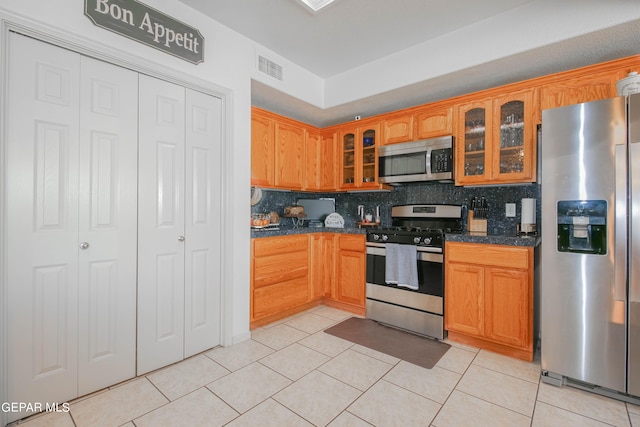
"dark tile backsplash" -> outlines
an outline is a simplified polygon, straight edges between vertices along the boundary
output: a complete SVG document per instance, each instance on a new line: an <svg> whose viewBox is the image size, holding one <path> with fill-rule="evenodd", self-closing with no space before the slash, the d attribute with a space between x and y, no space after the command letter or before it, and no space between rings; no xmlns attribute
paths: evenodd
<svg viewBox="0 0 640 427"><path fill-rule="evenodd" d="M522 198L536 198L537 222L539 228L540 220L540 186L536 184L504 186L472 187L458 187L451 184L439 184L408 184L396 187L393 191L387 192L322 193L293 192L268 190L262 189L263 196L261 201L251 209L251 213L267 213L273 210L282 216L285 206L293 205L300 198L310 198L331 197L336 199L336 211L344 217L346 227L354 226L359 219L357 215L358 205L363 205L367 213L375 214L376 207L379 206L382 225L390 225L391 207L395 205L410 204L459 204L467 207L473 197L484 197L487 201L489 207L488 222L488 233L492 235L516 235L516 225L520 222ZM505 215L505 203L516 203L516 217L508 219ZM280 222L284 225L292 225L291 219L284 219ZM466 229L466 208L465 211L465 225Z"/></svg>

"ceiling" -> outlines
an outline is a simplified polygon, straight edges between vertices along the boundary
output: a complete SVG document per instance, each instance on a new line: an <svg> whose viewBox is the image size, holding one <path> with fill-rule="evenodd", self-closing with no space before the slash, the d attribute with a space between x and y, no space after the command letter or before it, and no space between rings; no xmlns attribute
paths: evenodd
<svg viewBox="0 0 640 427"><path fill-rule="evenodd" d="M443 35L453 33L480 21L499 16L507 11L532 3L546 3L533 0L339 0L315 14L296 0L181 0L182 2L254 41L321 78L327 79ZM333 107L322 109L285 94L257 81L252 81L252 104L321 127L354 119L354 115L368 116L426 103L512 82L640 53L640 18L625 23L598 30L465 69L457 69L452 65L452 73ZM579 8L584 0L562 0L572 2ZM617 2L629 4L629 0L614 0L613 5ZM460 46L442 46L454 49Z"/></svg>

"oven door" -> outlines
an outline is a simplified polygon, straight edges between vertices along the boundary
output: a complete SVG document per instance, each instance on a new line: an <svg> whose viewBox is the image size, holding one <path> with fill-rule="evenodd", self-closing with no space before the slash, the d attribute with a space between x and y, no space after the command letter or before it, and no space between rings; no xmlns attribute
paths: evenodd
<svg viewBox="0 0 640 427"><path fill-rule="evenodd" d="M417 265L419 289L415 291L410 289L393 285L387 285L385 282L385 276L386 250L383 244L371 243L367 243L366 253L367 257L366 262L366 282L368 283L400 289L427 295L437 296L442 298L444 294L443 255L439 252L431 252L432 250L441 250L437 248L418 248L418 254Z"/></svg>
<svg viewBox="0 0 640 427"><path fill-rule="evenodd" d="M419 289L414 290L385 283L385 256L386 252L384 244L367 243L366 296L366 317L380 322L442 340L445 336L443 316L444 306L443 300L444 290L443 265L443 253L427 252L434 248L419 248L417 261L418 267Z"/></svg>

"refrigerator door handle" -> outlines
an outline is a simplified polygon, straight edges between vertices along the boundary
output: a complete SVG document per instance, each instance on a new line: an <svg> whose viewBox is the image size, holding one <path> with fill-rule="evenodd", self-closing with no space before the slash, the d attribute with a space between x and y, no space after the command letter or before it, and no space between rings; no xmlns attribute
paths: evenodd
<svg viewBox="0 0 640 427"><path fill-rule="evenodd" d="M615 145L615 205L614 209L615 217L615 229L614 266L615 270L614 287L614 299L617 301L626 301L627 250L627 170L626 154L627 145Z"/></svg>
<svg viewBox="0 0 640 427"><path fill-rule="evenodd" d="M637 261L640 254L640 154L640 141L632 141L629 145L629 164L630 166L629 179L630 204L629 209L629 260ZM629 301L640 302L640 262L632 262L629 271Z"/></svg>

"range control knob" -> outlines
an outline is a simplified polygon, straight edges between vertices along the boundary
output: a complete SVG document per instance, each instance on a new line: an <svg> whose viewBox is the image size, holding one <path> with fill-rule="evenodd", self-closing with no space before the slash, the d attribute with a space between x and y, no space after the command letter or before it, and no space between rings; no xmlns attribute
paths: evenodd
<svg viewBox="0 0 640 427"><path fill-rule="evenodd" d="M420 237L414 237L413 240L414 243L419 244L420 242Z"/></svg>
<svg viewBox="0 0 640 427"><path fill-rule="evenodd" d="M377 234L373 234L373 239L377 241L378 240L380 239L380 236Z"/></svg>
<svg viewBox="0 0 640 427"><path fill-rule="evenodd" d="M382 239L383 241L387 241L388 239L388 235L382 235Z"/></svg>
<svg viewBox="0 0 640 427"><path fill-rule="evenodd" d="M431 237L425 237L423 242L427 245L431 243L432 239Z"/></svg>

